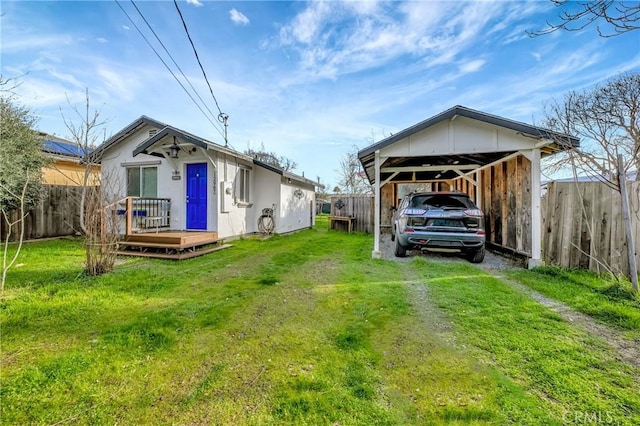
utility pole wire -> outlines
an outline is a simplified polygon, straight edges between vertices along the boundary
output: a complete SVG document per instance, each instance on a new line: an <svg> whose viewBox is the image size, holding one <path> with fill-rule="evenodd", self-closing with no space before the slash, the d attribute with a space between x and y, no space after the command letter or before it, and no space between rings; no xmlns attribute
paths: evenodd
<svg viewBox="0 0 640 426"><path fill-rule="evenodd" d="M135 3L134 0L130 0L132 4L138 13L164 50L178 70L182 76L189 85L202 104L210 114L211 118L214 118L215 116L209 108L189 79L182 70L166 47L157 34L141 11Z"/></svg>
<svg viewBox="0 0 640 426"><path fill-rule="evenodd" d="M120 8L125 15L136 29L141 36L149 46L178 83L181 87L202 113L205 117L220 134L223 138L224 135L217 126L196 101L182 83L173 72L146 37L137 25L122 6L118 0L115 0L116 3Z"/></svg>
<svg viewBox="0 0 640 426"><path fill-rule="evenodd" d="M229 116L223 113L213 92L212 88L210 84L203 66L200 60L198 55L197 50L190 35L185 21L178 5L177 0L174 0L174 4L177 11L179 15L184 28L186 34L191 45L197 61L208 87L214 101L219 112L219 117L222 121L225 116L224 120L225 124ZM229 144L225 136L225 145Z"/></svg>

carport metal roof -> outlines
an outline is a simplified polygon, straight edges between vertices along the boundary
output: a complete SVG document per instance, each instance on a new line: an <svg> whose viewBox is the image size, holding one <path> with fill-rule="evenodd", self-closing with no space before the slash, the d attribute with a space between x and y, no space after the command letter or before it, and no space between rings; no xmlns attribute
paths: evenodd
<svg viewBox="0 0 640 426"><path fill-rule="evenodd" d="M579 139L572 136L475 110L462 106L455 106L370 146L359 151L358 155L370 183L375 183L375 152L380 151L383 162L380 172L381 184L393 181L417 181L450 180L473 171L501 161L523 149L538 148L543 156L569 148L579 146ZM530 143L520 144L503 144L499 146L498 142L478 140L470 150L469 143L459 147L452 143L451 146L445 147L451 134L445 134L445 140L426 142L440 147L429 148L430 155L424 151L388 153L392 145L410 140L419 133L435 127L446 120L454 121L459 117L473 120L490 129L502 129L508 137L530 138Z"/></svg>

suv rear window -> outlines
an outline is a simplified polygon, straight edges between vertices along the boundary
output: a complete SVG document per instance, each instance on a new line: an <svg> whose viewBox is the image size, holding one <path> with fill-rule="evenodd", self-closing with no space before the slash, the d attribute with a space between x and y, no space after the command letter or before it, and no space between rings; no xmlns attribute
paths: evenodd
<svg viewBox="0 0 640 426"><path fill-rule="evenodd" d="M475 208L471 200L467 196L463 195L439 194L435 194L433 195L425 195L413 197L411 200L411 207L424 208L461 208L459 209Z"/></svg>

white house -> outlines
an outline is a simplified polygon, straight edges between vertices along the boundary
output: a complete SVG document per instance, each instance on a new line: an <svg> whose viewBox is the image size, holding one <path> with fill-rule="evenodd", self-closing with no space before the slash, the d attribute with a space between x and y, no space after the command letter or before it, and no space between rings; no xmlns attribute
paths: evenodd
<svg viewBox="0 0 640 426"><path fill-rule="evenodd" d="M249 156L147 117L143 115L102 144L96 152L101 158L103 176L117 196L122 198L126 196L141 197L140 202L146 199L165 199L161 208L167 210L164 223L148 223L148 227L159 226L170 231L203 231L216 232L219 238L229 238L258 232L263 209L273 209L274 233L285 233L311 227L315 220L315 182L305 178L255 160Z"/></svg>

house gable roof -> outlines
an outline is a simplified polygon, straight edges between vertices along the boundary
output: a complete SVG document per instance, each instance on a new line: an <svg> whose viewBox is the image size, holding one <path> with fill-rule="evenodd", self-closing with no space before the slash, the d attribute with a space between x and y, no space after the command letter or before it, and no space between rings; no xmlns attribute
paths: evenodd
<svg viewBox="0 0 640 426"><path fill-rule="evenodd" d="M167 126L166 124L146 116L142 115L131 123L108 139L93 152L93 158L99 158L106 150L115 146L128 136L146 125L152 126L161 129Z"/></svg>
<svg viewBox="0 0 640 426"><path fill-rule="evenodd" d="M383 158L380 177L382 182L451 180L459 177L461 172L467 173L504 160L521 150L536 147L542 148L546 155L571 147L579 147L579 139L572 136L475 110L458 105L401 131L358 152L358 157L371 184L375 183L375 154L378 150ZM448 126L455 126L460 121L453 122L458 117L462 117L463 123L458 125L468 129L458 137L458 132L447 130ZM474 132L477 125L479 129L486 127L482 133L482 138L475 140ZM497 132L495 138L489 130L491 127ZM499 138L501 132L505 138Z"/></svg>
<svg viewBox="0 0 640 426"><path fill-rule="evenodd" d="M528 136L539 138L545 138L553 140L560 140L574 147L579 147L579 139L570 135L559 133L546 129L494 115L457 105L447 110L401 131L360 151L357 157L362 158L403 139L430 127L444 120L450 119L456 116L461 116L491 124L513 130Z"/></svg>
<svg viewBox="0 0 640 426"><path fill-rule="evenodd" d="M241 158L252 163L253 158L241 153L225 147L216 143L197 136L172 126L165 125L162 129L158 131L155 135L147 139L137 146L133 152L134 157L140 154L157 155L161 155L150 150L154 145L167 136L172 136L204 149L210 148L221 152Z"/></svg>
<svg viewBox="0 0 640 426"><path fill-rule="evenodd" d="M143 115L111 137L95 150L93 155L97 158L107 149L113 148L127 137L144 126L149 125L160 129L156 134L146 139L135 148L133 152L133 157L142 154L164 157L164 155L151 149L165 137L170 136L181 139L183 141L204 149L212 149L244 160L293 180L299 181L311 185L317 185L314 181L305 178L259 161L250 156L182 130L153 119Z"/></svg>

